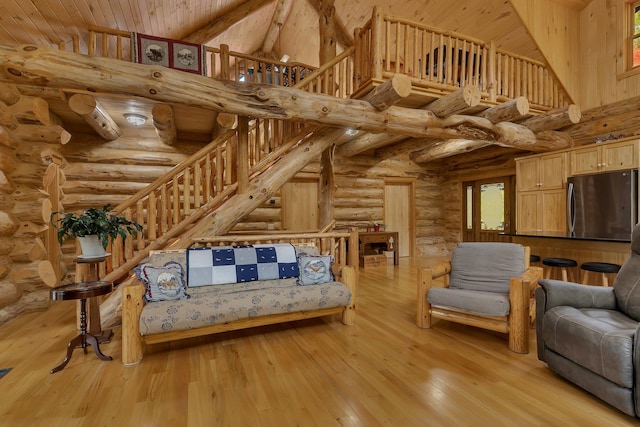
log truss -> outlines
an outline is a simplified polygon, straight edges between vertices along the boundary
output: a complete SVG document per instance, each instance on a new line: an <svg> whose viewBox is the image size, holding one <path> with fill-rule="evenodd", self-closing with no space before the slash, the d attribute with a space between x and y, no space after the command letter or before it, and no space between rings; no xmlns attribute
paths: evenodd
<svg viewBox="0 0 640 427"><path fill-rule="evenodd" d="M39 46L26 45L16 48L0 47L0 81L54 88L75 92L109 93L147 98L161 102L196 106L224 113L251 117L296 120L319 125L360 130L360 134L340 148L339 153L350 156L373 150L379 150L400 142L415 161L423 163L467 152L491 145L535 152L566 148L574 144L569 134L557 131L580 121L580 109L574 105L530 117L526 98L519 98L485 109L479 108L477 89L470 86L464 87L418 109L392 105L408 95L406 76L396 75L361 100L345 99L283 87L251 83L225 82L164 68L78 55ZM7 127L11 128L10 115L4 115ZM0 122L4 119L0 104Z"/></svg>

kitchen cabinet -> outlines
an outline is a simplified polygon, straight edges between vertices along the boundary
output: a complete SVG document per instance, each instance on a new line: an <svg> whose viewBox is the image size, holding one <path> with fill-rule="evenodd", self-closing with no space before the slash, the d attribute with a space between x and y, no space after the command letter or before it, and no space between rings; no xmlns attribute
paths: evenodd
<svg viewBox="0 0 640 427"><path fill-rule="evenodd" d="M566 154L565 152L533 156L516 160L516 185L517 191L532 191L563 188L566 181Z"/></svg>
<svg viewBox="0 0 640 427"><path fill-rule="evenodd" d="M537 155L516 160L516 229L518 233L527 232L564 232L566 228L566 196L565 192L566 176L566 152L558 152L557 153Z"/></svg>
<svg viewBox="0 0 640 427"><path fill-rule="evenodd" d="M639 140L629 140L610 143L593 144L575 149L569 152L570 158L570 170L569 175L577 175L617 170L638 168L639 162Z"/></svg>

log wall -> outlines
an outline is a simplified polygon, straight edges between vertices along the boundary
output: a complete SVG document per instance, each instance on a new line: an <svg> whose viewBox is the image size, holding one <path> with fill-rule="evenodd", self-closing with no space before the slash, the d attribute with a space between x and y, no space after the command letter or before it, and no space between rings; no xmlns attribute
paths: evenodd
<svg viewBox="0 0 640 427"><path fill-rule="evenodd" d="M0 126L0 133L6 137L0 138L0 224L0 325L25 312L49 308L49 289L58 283L56 270L47 257L46 236L48 217L50 210L49 194L45 191L43 182L48 165L62 161L57 149L66 138L60 138L67 133L62 128L49 126L51 117L45 100L21 96L13 85L2 85L0 102L5 110ZM33 110L26 111L20 109L21 113L14 115L11 107L19 103L33 105ZM38 128L47 129L39 133Z"/></svg>

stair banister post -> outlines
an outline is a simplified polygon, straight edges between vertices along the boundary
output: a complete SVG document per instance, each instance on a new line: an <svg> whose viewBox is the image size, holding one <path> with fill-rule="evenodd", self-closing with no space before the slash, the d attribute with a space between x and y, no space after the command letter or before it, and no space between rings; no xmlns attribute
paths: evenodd
<svg viewBox="0 0 640 427"><path fill-rule="evenodd" d="M495 41L491 40L489 47L489 62L488 79L487 86L489 93L489 101L495 102L497 98L497 89L496 72L497 68L496 55L496 48Z"/></svg>
<svg viewBox="0 0 640 427"><path fill-rule="evenodd" d="M379 6L375 6L373 10L372 23L372 34L371 39L372 47L372 77L375 79L381 79L383 68L382 64L383 60L383 53L386 43L388 42L385 37L384 30L384 19L382 11Z"/></svg>
<svg viewBox="0 0 640 427"><path fill-rule="evenodd" d="M220 44L220 79L224 81L225 80L229 80L230 60L230 55L229 46L225 44Z"/></svg>

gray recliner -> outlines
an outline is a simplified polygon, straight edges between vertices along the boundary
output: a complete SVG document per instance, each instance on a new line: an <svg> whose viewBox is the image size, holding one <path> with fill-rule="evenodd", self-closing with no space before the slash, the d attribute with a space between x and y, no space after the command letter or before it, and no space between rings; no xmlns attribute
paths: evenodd
<svg viewBox="0 0 640 427"><path fill-rule="evenodd" d="M630 256L620 270L612 287L591 286L555 280L540 280L536 293L536 325L538 358L546 363L551 370L627 414L640 417L640 223L633 230Z"/></svg>

